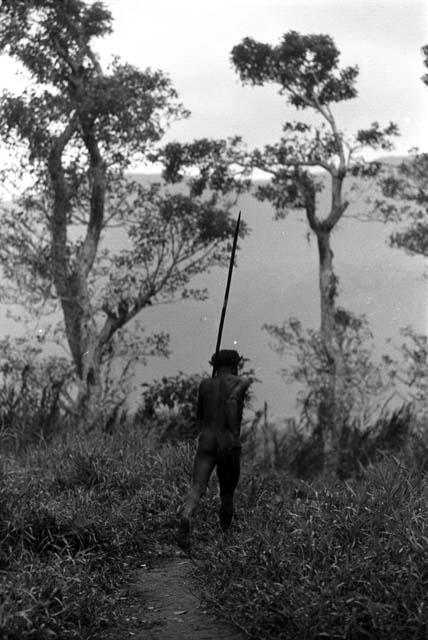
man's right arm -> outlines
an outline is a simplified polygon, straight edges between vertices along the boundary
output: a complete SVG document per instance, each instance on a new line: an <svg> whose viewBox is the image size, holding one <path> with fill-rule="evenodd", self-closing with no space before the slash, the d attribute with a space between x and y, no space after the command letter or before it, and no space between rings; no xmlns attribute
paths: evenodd
<svg viewBox="0 0 428 640"><path fill-rule="evenodd" d="M239 378L231 390L227 399L227 403L228 425L230 430L236 438L239 438L242 418L244 398L246 392L252 381L247 378Z"/></svg>

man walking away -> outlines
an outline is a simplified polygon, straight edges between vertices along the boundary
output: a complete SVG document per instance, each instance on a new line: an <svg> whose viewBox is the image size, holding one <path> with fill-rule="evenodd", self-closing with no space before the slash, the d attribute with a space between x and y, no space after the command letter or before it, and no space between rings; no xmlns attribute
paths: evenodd
<svg viewBox="0 0 428 640"><path fill-rule="evenodd" d="M239 479L240 469L240 432L245 394L252 381L238 375L238 365L241 359L237 351L223 349L214 354L210 362L214 366L215 377L203 379L199 386L196 416L199 430L198 445L194 461L191 488L186 498L182 512L178 537L178 545L185 549L190 549L190 528L191 516L206 488L212 472L216 466L220 489L221 505L219 515L221 528L225 531L230 527L233 515L233 495Z"/></svg>

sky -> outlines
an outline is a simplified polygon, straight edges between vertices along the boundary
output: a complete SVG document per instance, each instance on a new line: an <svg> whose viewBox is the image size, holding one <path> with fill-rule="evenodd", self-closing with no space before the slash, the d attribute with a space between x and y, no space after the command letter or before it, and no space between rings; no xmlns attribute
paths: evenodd
<svg viewBox="0 0 428 640"><path fill-rule="evenodd" d="M397 140L395 153L405 154L413 147L428 149L428 89L420 79L425 70L420 49L428 40L428 3L424 0L217 0L213 3L206 0L155 0L104 0L114 17L113 34L95 44L105 65L114 54L141 68L159 68L169 75L191 117L172 126L166 138L186 141L201 137L225 137L240 134L250 147L273 143L280 137L282 122L296 118L296 111L287 104L274 85L254 88L242 85L230 62L231 48L247 36L273 44L278 43L282 35L292 29L302 33L323 33L332 36L341 53L341 65L359 65L358 98L334 107L339 127L350 133L376 120L385 125L392 120L399 125L402 136ZM15 88L21 86L14 75L14 67L10 60L0 57L0 75L4 87Z"/></svg>
<svg viewBox="0 0 428 640"><path fill-rule="evenodd" d="M359 66L358 98L337 106L335 112L340 126L350 133L376 120L386 124L391 120L397 122L403 135L396 144L396 153L403 154L416 145L423 150L428 149L428 89L420 79L425 70L422 62L421 47L428 42L428 3L424 0L218 0L211 2L204 0L159 0L152 2L137 0L108 0L106 4L114 16L114 33L98 46L104 60L113 52L139 67L159 68L169 74L184 104L193 113L188 120L174 125L168 136L182 141L204 136L222 137L241 134L250 147L274 142L279 138L282 122L296 118L296 113L277 92L275 86L255 88L242 86L230 62L230 50L246 36L274 44L278 43L282 35L292 29L302 33L324 33L332 36L341 53L341 64Z"/></svg>

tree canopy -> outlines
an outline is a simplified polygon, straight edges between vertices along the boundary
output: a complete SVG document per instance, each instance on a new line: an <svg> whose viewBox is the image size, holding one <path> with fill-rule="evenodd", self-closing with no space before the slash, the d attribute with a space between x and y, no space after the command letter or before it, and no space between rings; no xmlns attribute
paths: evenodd
<svg viewBox="0 0 428 640"><path fill-rule="evenodd" d="M31 185L23 191L12 207L3 207L0 258L5 274L15 286L16 299L25 302L33 312L47 305L50 312L60 303L65 333L84 398L100 386L99 368L114 336L149 305L190 296L199 297L206 292L190 287L192 276L225 261L233 225L229 217L239 184L227 170L214 175L210 169L215 148L227 143L204 140L187 148L186 162L193 167L195 179L171 190L163 181L143 181L128 174L134 164L163 159L159 144L172 119L188 117L168 76L158 70L141 70L114 57L104 70L94 47L94 40L108 35L112 29L112 16L102 3L77 0L20 0L1 4L0 49L21 64L31 81L28 88L19 95L3 92L0 98L0 137L12 149L20 149L21 175L32 175ZM113 245L107 241L113 228L119 241Z"/></svg>
<svg viewBox="0 0 428 640"><path fill-rule="evenodd" d="M390 240L392 246L403 249L412 255L428 256L428 153L414 149L409 151L409 156L397 165L388 166L383 173L381 181L381 197L375 201L376 208L386 222L398 223L398 229L391 233ZM428 44L421 49L424 59L424 64L428 69ZM428 86L428 74L424 74L421 79Z"/></svg>
<svg viewBox="0 0 428 640"><path fill-rule="evenodd" d="M399 223L399 230L392 232L390 237L391 245L405 250L412 255L428 256L428 153L417 153L416 155L404 161L396 168L390 168L382 182L382 193L384 198L376 202L386 221Z"/></svg>

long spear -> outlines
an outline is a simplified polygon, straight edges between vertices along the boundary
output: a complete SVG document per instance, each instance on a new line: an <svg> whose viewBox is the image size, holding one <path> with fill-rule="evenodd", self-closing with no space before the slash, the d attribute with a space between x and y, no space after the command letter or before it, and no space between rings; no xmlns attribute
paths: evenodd
<svg viewBox="0 0 428 640"><path fill-rule="evenodd" d="M241 214L240 210L238 217L236 225L230 260L226 287L223 305L218 333L213 367L212 376L213 378L215 376L216 368L215 363L216 357L220 349L221 342L223 329L229 294L236 250L239 231L240 222Z"/></svg>

